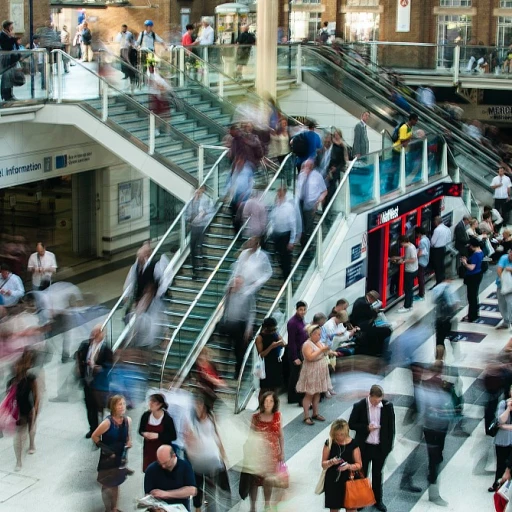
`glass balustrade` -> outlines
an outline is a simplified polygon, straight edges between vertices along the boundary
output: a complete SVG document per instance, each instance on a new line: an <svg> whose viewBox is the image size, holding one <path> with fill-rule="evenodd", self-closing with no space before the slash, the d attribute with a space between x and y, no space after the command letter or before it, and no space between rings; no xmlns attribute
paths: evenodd
<svg viewBox="0 0 512 512"><path fill-rule="evenodd" d="M185 213L188 203L183 205L183 207L171 225L157 243L151 255L151 260L158 261L159 270L161 274L159 295L163 294L170 283L176 271L176 264L188 246L190 231L190 227L186 221ZM109 344L115 349L121 346L124 342L128 342L136 321L136 314L130 313L130 290L125 290L105 321L103 327ZM225 148L215 148L216 160L204 177L201 183L205 188L205 192L211 199L218 209L222 193L222 186L226 179L231 167Z"/></svg>

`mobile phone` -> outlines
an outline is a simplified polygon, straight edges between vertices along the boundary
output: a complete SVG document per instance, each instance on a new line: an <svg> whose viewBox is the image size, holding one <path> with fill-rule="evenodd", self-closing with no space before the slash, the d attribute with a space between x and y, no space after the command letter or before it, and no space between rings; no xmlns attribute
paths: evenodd
<svg viewBox="0 0 512 512"><path fill-rule="evenodd" d="M346 461L343 461L340 465L340 467L342 467L348 464Z"/></svg>

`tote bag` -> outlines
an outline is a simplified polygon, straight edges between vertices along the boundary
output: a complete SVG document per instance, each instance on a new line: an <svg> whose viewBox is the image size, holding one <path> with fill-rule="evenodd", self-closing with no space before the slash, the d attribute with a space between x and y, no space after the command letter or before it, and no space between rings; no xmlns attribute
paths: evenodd
<svg viewBox="0 0 512 512"><path fill-rule="evenodd" d="M325 478L326 473L327 469L322 469L322 471L320 475L319 480L316 486L315 490L315 494L321 495L324 492ZM332 445L332 440L333 439L329 438L328 449L329 447L329 453Z"/></svg>
<svg viewBox="0 0 512 512"><path fill-rule="evenodd" d="M265 359L258 355L255 364L253 372L254 377L258 379L262 380L266 378L265 363Z"/></svg>
<svg viewBox="0 0 512 512"><path fill-rule="evenodd" d="M500 282L501 280L501 294L503 295L507 295L511 293L512 293L512 273L507 271L504 269L501 275Z"/></svg>
<svg viewBox="0 0 512 512"><path fill-rule="evenodd" d="M349 480L346 482L344 507L347 509L353 509L364 508L375 504L376 502L372 488L369 479L364 477L360 472L351 473ZM358 474L359 478L355 478Z"/></svg>

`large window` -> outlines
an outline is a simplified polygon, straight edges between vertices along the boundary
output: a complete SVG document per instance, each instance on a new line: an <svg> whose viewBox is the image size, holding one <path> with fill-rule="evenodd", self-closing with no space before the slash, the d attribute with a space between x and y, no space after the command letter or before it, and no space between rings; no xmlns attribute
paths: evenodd
<svg viewBox="0 0 512 512"><path fill-rule="evenodd" d="M379 37L379 25L380 17L378 13L364 12L349 12L345 14L345 41L352 42L377 41Z"/></svg>
<svg viewBox="0 0 512 512"><path fill-rule="evenodd" d="M472 3L472 0L440 0L440 6L443 7L471 7Z"/></svg>
<svg viewBox="0 0 512 512"><path fill-rule="evenodd" d="M497 38L497 43L496 41L497 46L501 47L508 46L512 43L512 16L508 17L498 17Z"/></svg>
<svg viewBox="0 0 512 512"><path fill-rule="evenodd" d="M512 8L512 0L500 0L500 8Z"/></svg>
<svg viewBox="0 0 512 512"><path fill-rule="evenodd" d="M437 66L443 68L451 68L453 60L453 48L445 48L444 45L452 45L456 43L466 44L471 39L471 32L472 20L471 16L459 15L440 15L438 18L438 37L437 39L438 47Z"/></svg>
<svg viewBox="0 0 512 512"><path fill-rule="evenodd" d="M306 39L313 42L315 40L320 29L321 19L321 12L299 11L292 11L291 18L291 37L293 41L298 41ZM315 1L310 3L316 3Z"/></svg>

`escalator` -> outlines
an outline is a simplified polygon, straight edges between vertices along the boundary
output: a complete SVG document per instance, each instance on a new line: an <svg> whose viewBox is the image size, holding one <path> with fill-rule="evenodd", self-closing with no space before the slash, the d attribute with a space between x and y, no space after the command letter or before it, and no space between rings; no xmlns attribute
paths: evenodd
<svg viewBox="0 0 512 512"><path fill-rule="evenodd" d="M380 131L384 128L391 132L397 123L407 118L408 112L396 105L390 98L391 92L401 92L360 61L347 53L339 54L331 49L323 47L303 47L302 52L303 59L302 64L304 82L358 118L363 107L372 113L369 124ZM488 202L493 199L489 183L497 173L497 168L500 162L496 155L488 149L478 144L466 134L442 117L438 111L429 109L416 102L414 98L407 96L407 101L419 116L418 126L428 133L444 134L447 139L457 164L471 186L475 186L474 191L479 201Z"/></svg>

